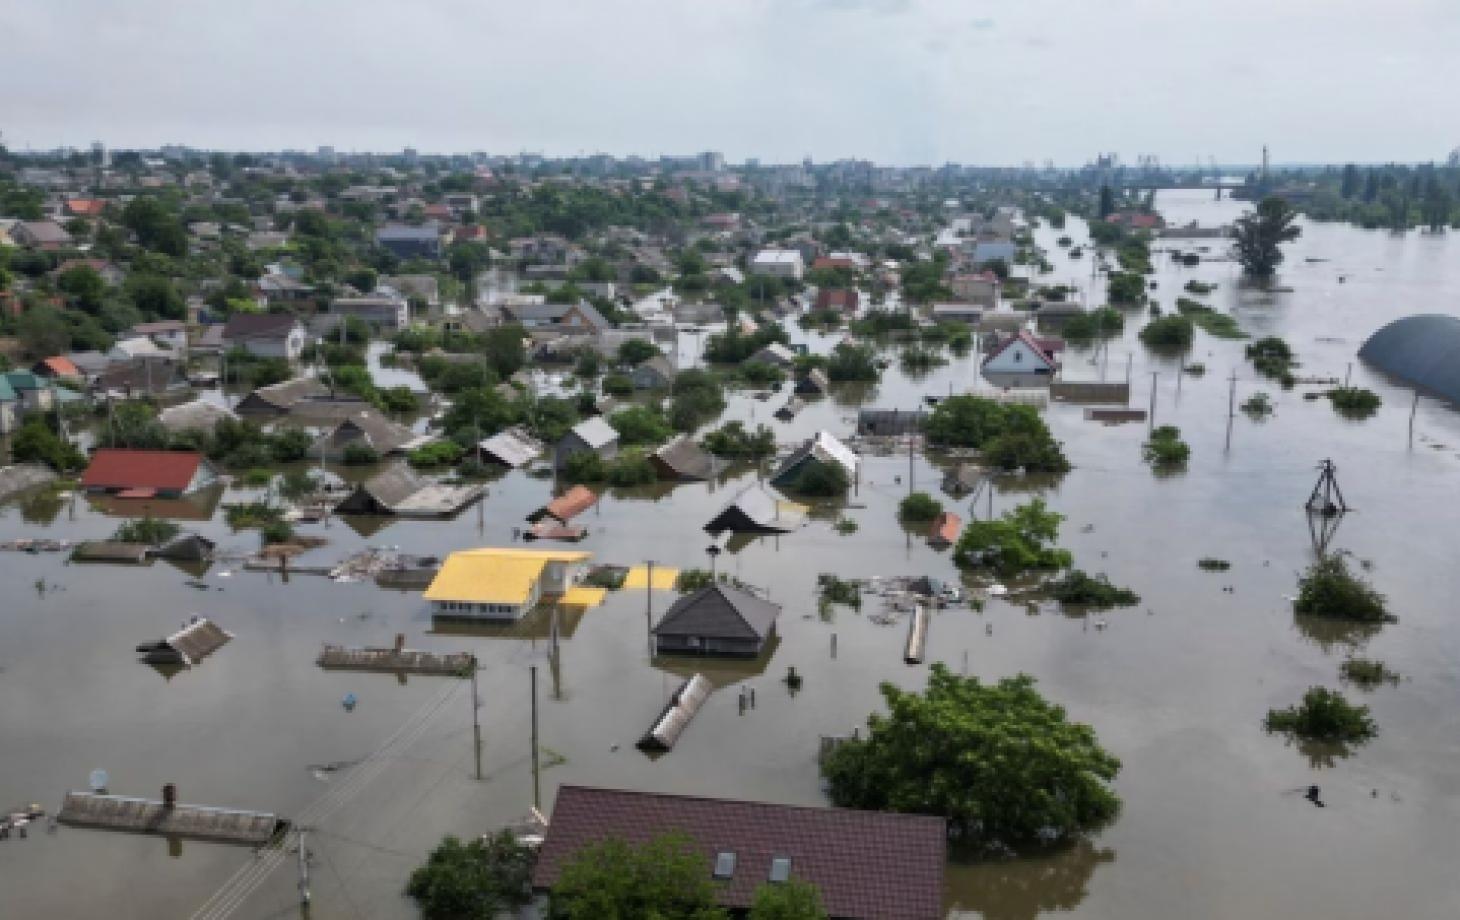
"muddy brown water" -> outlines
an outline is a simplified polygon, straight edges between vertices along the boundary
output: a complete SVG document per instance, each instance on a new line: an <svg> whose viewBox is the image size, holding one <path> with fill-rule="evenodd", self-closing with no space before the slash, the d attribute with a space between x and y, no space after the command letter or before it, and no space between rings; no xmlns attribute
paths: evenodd
<svg viewBox="0 0 1460 920"><path fill-rule="evenodd" d="M1281 276L1291 294L1240 291L1230 262L1181 268L1157 253L1158 297L1169 307L1189 277L1221 284L1205 301L1234 310L1248 332L1286 336L1310 374L1353 378L1385 397L1376 417L1356 423L1254 376L1237 343L1199 335L1191 356L1208 370L1177 385L1175 360L1148 356L1136 341L1137 318L1111 346L1106 374L1121 377L1131 353L1135 406L1145 407L1156 370L1157 422L1179 425L1193 452L1186 473L1157 479L1139 460L1145 426L1087 423L1079 407L1052 406L1046 414L1076 469L1046 489L1001 484L994 511L1039 493L1068 518L1061 537L1078 563L1142 594L1142 604L1094 619L992 599L982 613L954 608L935 615L927 658L989 679L1025 671L1122 758L1120 820L1085 845L1003 861L954 861L946 873L949 915L1015 920L1059 911L1086 918L1446 917L1459 914L1460 724L1453 495L1460 468L1460 415L1426 400L1408 444L1409 392L1374 376L1352 357L1365 336L1391 318L1460 302L1460 240L1307 225ZM650 760L632 747L687 669L648 658L644 592L623 592L566 624L559 667L548 662L545 621L473 634L434 632L418 595L304 576L282 579L215 562L199 591L165 561L143 568L68 565L61 556L0 553L0 809L35 801L51 809L100 766L115 793L154 795L174 781L184 801L260 809L309 819L315 917L411 918L403 880L442 833L476 834L523 815L531 803L528 668L540 671L543 807L562 781L821 805L815 736L846 731L879 706L878 682L919 687L928 667L902 664L903 630L841 607L823 621L813 598L816 573L957 576L949 559L896 525L894 504L908 489L906 456L870 456L850 515L860 530L839 536L828 509L803 531L721 556L720 567L767 588L784 607L780 642L766 661L712 669L718 690L669 755ZM277 917L298 915L293 856L252 885L255 856L226 846L38 826L27 839L0 842L3 917ZM1332 543L1365 561L1400 619L1367 637L1294 621L1287 599L1314 551L1301 507L1322 457L1333 457L1351 505ZM734 481L610 496L584 519L597 560L705 566L703 524L752 472ZM1260 730L1265 710L1294 702L1309 685L1337 686L1340 661L1359 650L1404 674L1400 686L1348 694L1372 705L1380 737L1330 765ZM362 536L342 520L303 528L331 541L301 561L327 563L370 544L429 554L506 541L550 485L515 473L493 483L486 503L449 522L391 522ZM475 779L469 695L463 682L321 671L312 663L321 643L385 645L399 631L412 647L473 651L482 659L483 780ZM910 381L893 366L878 387L816 403L789 425L773 423L783 443L824 428L848 432L856 403L911 408L923 395L979 385L971 358ZM199 666L167 676L135 660L134 645L166 634L192 611L215 618L238 637ZM36 535L82 539L108 536L119 520L79 500L10 506L0 518L0 539ZM1230 220L1241 207L1194 192L1161 193L1168 219ZM1260 424L1238 415L1225 451L1229 374L1236 370L1238 402L1259 388L1273 396L1277 414ZM1059 280L1087 281L1089 260L1066 261L1042 228ZM246 551L255 539L210 520L197 525L229 550ZM777 404L740 396L729 414L765 422ZM1098 379L1089 349L1066 355L1066 377ZM316 775L310 766L360 760L393 740L386 757ZM913 465L918 487L936 486L938 471L922 456ZM741 715L735 690L745 683L757 689L757 707ZM1203 555L1232 561L1225 574L1198 570ZM780 681L790 665L806 678L794 697ZM1298 791L1316 782L1327 807L1315 809Z"/></svg>

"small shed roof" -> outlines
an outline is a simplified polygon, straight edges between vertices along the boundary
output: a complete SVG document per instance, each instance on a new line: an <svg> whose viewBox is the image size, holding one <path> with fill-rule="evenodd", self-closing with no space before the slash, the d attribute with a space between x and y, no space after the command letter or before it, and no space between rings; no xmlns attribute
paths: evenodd
<svg viewBox="0 0 1460 920"><path fill-rule="evenodd" d="M530 462L541 454L543 450L542 443L522 429L514 426L479 442L478 449L483 455L512 468L518 468Z"/></svg>
<svg viewBox="0 0 1460 920"><path fill-rule="evenodd" d="M617 441L619 436L617 431L607 422L603 418L595 416L584 420L573 427L570 432L592 449L599 449Z"/></svg>
<svg viewBox="0 0 1460 920"><path fill-rule="evenodd" d="M580 514L598 502L598 495L584 485L578 484L568 489L564 494L553 499L545 505L538 516L547 516L564 523Z"/></svg>
<svg viewBox="0 0 1460 920"><path fill-rule="evenodd" d="M672 472L676 478L689 480L706 480L714 477L718 469L716 458L707 451L688 434L680 434L654 452L650 457L663 469Z"/></svg>

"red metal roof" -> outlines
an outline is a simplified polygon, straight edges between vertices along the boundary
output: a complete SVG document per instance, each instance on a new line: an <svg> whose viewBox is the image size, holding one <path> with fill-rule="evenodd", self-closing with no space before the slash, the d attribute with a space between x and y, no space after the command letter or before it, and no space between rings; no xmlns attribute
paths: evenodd
<svg viewBox="0 0 1460 920"><path fill-rule="evenodd" d="M857 310L859 299L858 292L854 289L840 288L823 288L818 291L816 302L816 310L834 309L850 312Z"/></svg>
<svg viewBox="0 0 1460 920"><path fill-rule="evenodd" d="M546 514L564 523L586 510L598 501L598 497L593 491L582 485L575 485L561 496L550 501L545 507Z"/></svg>
<svg viewBox="0 0 1460 920"><path fill-rule="evenodd" d="M54 356L44 359L41 363L53 376L66 377L77 377L82 376L81 372L71 360L64 356Z"/></svg>
<svg viewBox="0 0 1460 920"><path fill-rule="evenodd" d="M132 490L152 489L161 492L184 493L195 476L204 457L198 452L118 449L98 449L81 479L82 486L87 489Z"/></svg>
<svg viewBox="0 0 1460 920"><path fill-rule="evenodd" d="M1018 334L1004 341L995 348L984 361L985 365L993 360L1015 343L1022 341L1034 352L1036 356L1042 359L1053 369L1057 366L1052 354L1046 350L1044 344L1027 329L1021 329Z"/></svg>
<svg viewBox="0 0 1460 920"><path fill-rule="evenodd" d="M936 518L930 530L929 538L934 544L950 545L957 540L961 529L961 519L956 513L944 511Z"/></svg>
<svg viewBox="0 0 1460 920"><path fill-rule="evenodd" d="M718 852L735 853L734 871L729 881L716 881L719 904L732 908L749 908L756 887L768 881L772 858L789 858L791 876L817 886L829 916L886 920L932 920L943 917L942 896L947 832L942 818L649 793L563 785L559 790L551 820L534 872L533 885L540 889L550 888L567 862L584 847L612 837L639 844L668 833L682 833L702 855L706 878L711 877Z"/></svg>

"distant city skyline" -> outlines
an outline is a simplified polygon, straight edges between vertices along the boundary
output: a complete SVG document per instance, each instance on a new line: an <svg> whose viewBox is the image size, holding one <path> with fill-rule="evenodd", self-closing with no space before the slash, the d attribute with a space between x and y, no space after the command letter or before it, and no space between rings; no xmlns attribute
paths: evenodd
<svg viewBox="0 0 1460 920"><path fill-rule="evenodd" d="M0 116L6 144L16 150L70 147L156 148L169 143L207 149L392 152L593 155L658 157L720 150L729 162L864 159L887 165L1081 165L1103 151L1130 163L1149 153L1167 165L1255 163L1268 143L1275 163L1440 161L1460 143L1454 87L1460 84L1460 12L1450 0L1300 0L1178 4L1159 0L1023 0L753 0L724 4L615 0L555 0L533 5L441 0L404 4L372 0L256 1L252 3L68 0L9 4L0 11L10 73L19 76Z"/></svg>

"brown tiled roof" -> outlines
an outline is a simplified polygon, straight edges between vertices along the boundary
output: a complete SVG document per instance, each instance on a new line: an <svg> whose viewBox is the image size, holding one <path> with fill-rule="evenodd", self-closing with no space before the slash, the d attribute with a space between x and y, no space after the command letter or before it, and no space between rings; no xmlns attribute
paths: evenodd
<svg viewBox="0 0 1460 920"><path fill-rule="evenodd" d="M670 832L684 834L703 855L705 875L711 877L718 852L735 853L734 873L728 881L717 881L721 906L742 909L750 907L755 889L768 880L773 858L790 858L790 876L816 885L831 917L885 920L932 920L943 917L942 893L946 848L945 822L940 818L661 794L564 785L559 790L551 822L534 871L533 884L537 889L551 889L564 865L584 847L612 837L639 844Z"/></svg>

